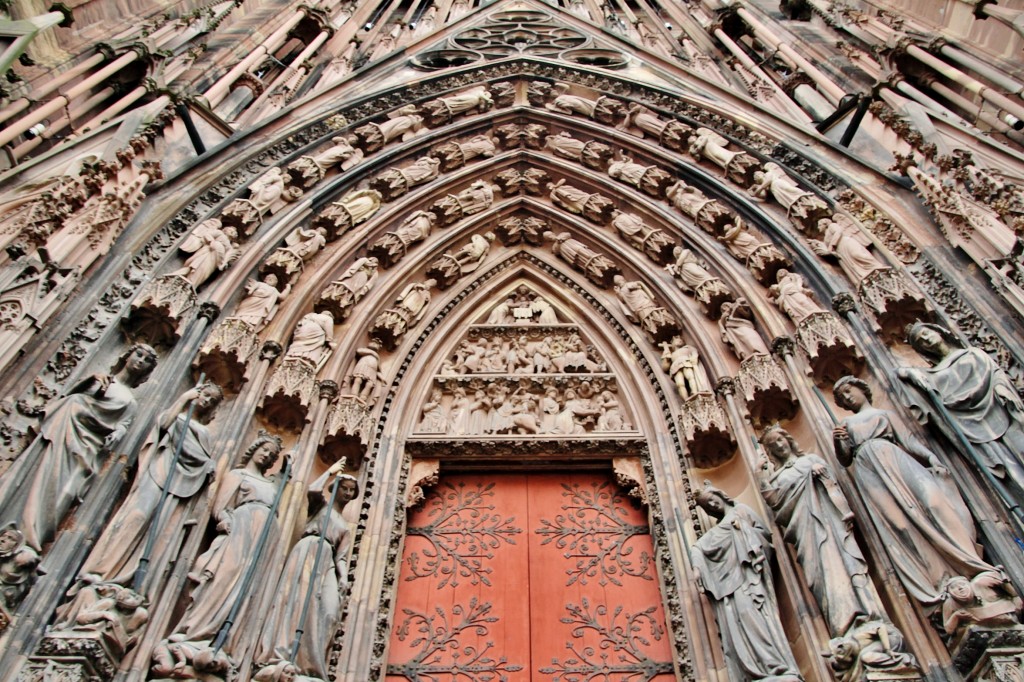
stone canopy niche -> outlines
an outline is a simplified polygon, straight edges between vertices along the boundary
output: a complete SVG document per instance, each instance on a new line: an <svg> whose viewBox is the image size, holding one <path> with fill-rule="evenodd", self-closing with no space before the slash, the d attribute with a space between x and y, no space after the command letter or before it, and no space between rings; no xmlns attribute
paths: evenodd
<svg viewBox="0 0 1024 682"><path fill-rule="evenodd" d="M603 354L591 342L584 330L531 286L520 283L488 301L462 336L452 342L443 357L408 443L421 456L461 449L467 456L483 456L507 450L532 451L531 442L547 450L601 451L600 442L639 438L632 410L619 390L617 377L611 372Z"/></svg>

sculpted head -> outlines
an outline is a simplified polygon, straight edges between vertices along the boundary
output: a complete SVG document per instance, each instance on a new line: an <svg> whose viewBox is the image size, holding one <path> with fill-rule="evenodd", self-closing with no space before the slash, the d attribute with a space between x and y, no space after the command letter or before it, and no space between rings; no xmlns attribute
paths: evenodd
<svg viewBox="0 0 1024 682"><path fill-rule="evenodd" d="M24 538L23 534L16 528L12 524L0 530L0 556L5 556L9 555L18 549L23 544Z"/></svg>
<svg viewBox="0 0 1024 682"><path fill-rule="evenodd" d="M210 382L204 382L199 388L199 394L195 400L196 407L199 412L203 414L211 414L219 405L222 401L224 397L223 391L217 384Z"/></svg>
<svg viewBox="0 0 1024 682"><path fill-rule="evenodd" d="M134 388L147 380L157 363L157 353L150 345L143 343L136 343L131 346L119 357L112 370L114 374L124 371L127 376L129 385Z"/></svg>
<svg viewBox="0 0 1024 682"><path fill-rule="evenodd" d="M917 352L930 361L940 361L953 347L962 347L960 341L952 332L938 325L918 321L909 326L907 333L907 341Z"/></svg>
<svg viewBox="0 0 1024 682"><path fill-rule="evenodd" d="M760 439L760 443L771 456L778 461L782 462L788 459L792 456L798 456L802 453L794 437L777 424L773 424L764 431Z"/></svg>
<svg viewBox="0 0 1024 682"><path fill-rule="evenodd" d="M353 476L346 474L340 474L337 479L338 491L336 497L336 502L339 506L343 506L348 502L358 497L359 493L359 487L357 479Z"/></svg>
<svg viewBox="0 0 1024 682"><path fill-rule="evenodd" d="M711 517L719 520L724 517L729 507L733 505L733 501L726 493L714 486L706 479L703 487L695 493L695 500L700 507Z"/></svg>
<svg viewBox="0 0 1024 682"><path fill-rule="evenodd" d="M872 391L867 383L853 376L848 375L841 378L834 384L833 393L836 404L845 409L853 411L860 408L864 403L871 404L872 400Z"/></svg>
<svg viewBox="0 0 1024 682"><path fill-rule="evenodd" d="M958 603L963 604L970 604L974 599L975 595L973 587L971 583L966 577L960 576L955 576L947 579L943 587L943 593Z"/></svg>
<svg viewBox="0 0 1024 682"><path fill-rule="evenodd" d="M282 439L261 429L256 440L251 444L242 457L242 466L246 465L251 461L262 474L274 466L283 448Z"/></svg>

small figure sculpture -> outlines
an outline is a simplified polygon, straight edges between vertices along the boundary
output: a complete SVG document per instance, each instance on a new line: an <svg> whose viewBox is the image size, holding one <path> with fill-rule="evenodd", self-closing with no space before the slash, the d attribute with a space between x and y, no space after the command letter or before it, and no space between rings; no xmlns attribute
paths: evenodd
<svg viewBox="0 0 1024 682"><path fill-rule="evenodd" d="M906 389L904 400L922 423L930 423L947 437L949 441L962 450L966 441L977 456L976 466L987 466L1008 504L1024 504L1024 406L1009 375L981 348L964 345L951 331L936 325L918 322L911 326L908 336L909 344L931 364L930 368L900 367L896 373ZM970 452L963 452L965 456L973 459Z"/></svg>
<svg viewBox="0 0 1024 682"><path fill-rule="evenodd" d="M243 575L275 500L278 484L268 473L274 466L282 450L281 439L262 432L241 458L241 467L228 472L219 487L212 514L216 524L217 535L207 551L197 558L188 578L196 584L191 593L189 605L174 631L178 643L190 642L196 645L214 638L238 599L244 586Z"/></svg>
<svg viewBox="0 0 1024 682"><path fill-rule="evenodd" d="M343 321L348 318L353 308L370 290L378 279L378 260L370 256L358 259L336 280L323 290L316 305L317 310L324 309L329 310L336 321Z"/></svg>
<svg viewBox="0 0 1024 682"><path fill-rule="evenodd" d="M552 89L558 94L554 100L546 105L547 109L560 113L581 115L605 123L614 123L616 118L622 116L622 108L619 102L605 96L601 96L594 100L579 96L566 94L569 89L568 84L558 84Z"/></svg>
<svg viewBox="0 0 1024 682"><path fill-rule="evenodd" d="M662 230L648 226L638 215L615 210L612 219L612 227L636 249L643 252L656 263L664 264L670 261L673 255L675 244Z"/></svg>
<svg viewBox="0 0 1024 682"><path fill-rule="evenodd" d="M575 214L579 214L596 223L605 224L610 221L615 208L613 203L607 198L597 193L590 193L573 186L565 184L565 178L553 183L549 183L547 187L552 201L555 205Z"/></svg>
<svg viewBox="0 0 1024 682"><path fill-rule="evenodd" d="M24 534L27 544L38 552L53 536L72 506L86 494L104 459L125 435L136 414L137 404L133 390L146 381L156 365L157 357L153 347L136 343L120 356L111 373L93 374L73 386L66 395L47 406L38 437L26 454L38 460L32 480L26 483L25 492L14 499L6 500L4 515L9 519L18 519L17 526Z"/></svg>
<svg viewBox="0 0 1024 682"><path fill-rule="evenodd" d="M839 261L840 266L851 282L858 284L874 271L887 268L869 250L871 241L853 222L841 215L837 215L832 218L821 219L818 223L820 230L824 233L821 241L810 239L810 245L813 251L820 256L835 256Z"/></svg>
<svg viewBox="0 0 1024 682"><path fill-rule="evenodd" d="M303 156L290 164L286 170L290 177L291 184L306 189L311 187L324 178L327 172L335 166L340 166L342 171L348 170L358 164L362 160L363 152L353 147L348 137L335 137L331 139L332 145L320 153L313 156Z"/></svg>
<svg viewBox="0 0 1024 682"><path fill-rule="evenodd" d="M441 161L431 156L425 156L406 166L395 168L389 168L371 181L370 187L381 194L384 201L391 201L403 195L413 187L436 179L439 174Z"/></svg>
<svg viewBox="0 0 1024 682"><path fill-rule="evenodd" d="M603 287L611 285L620 271L613 261L602 255L595 252L581 242L571 237L570 233L566 232L558 234L551 232L545 232L543 236L547 240L552 242L552 252L586 275L593 281Z"/></svg>
<svg viewBox="0 0 1024 682"><path fill-rule="evenodd" d="M727 302L722 304L719 324L722 340L730 346L741 361L745 360L752 355L759 354L768 355L769 351L760 334L756 331L753 321L753 313L745 298L740 298L733 302Z"/></svg>
<svg viewBox="0 0 1024 682"><path fill-rule="evenodd" d="M412 326L418 323L425 314L431 300L429 289L437 283L433 280L429 279L423 282L412 282L406 286L391 308L387 309L377 317L370 331L371 336L378 339L381 343L382 347L388 350L394 350L399 338Z"/></svg>
<svg viewBox="0 0 1024 682"><path fill-rule="evenodd" d="M388 268L400 261L412 244L422 241L431 233L436 218L433 213L425 211L416 211L408 216L394 232L389 232L372 244L368 249L368 254L375 257L379 260L382 267Z"/></svg>
<svg viewBox="0 0 1024 682"><path fill-rule="evenodd" d="M430 396L422 409L422 417L417 431L421 433L441 434L448 433L452 424L451 417L442 402L442 390L436 387L431 390Z"/></svg>
<svg viewBox="0 0 1024 682"><path fill-rule="evenodd" d="M149 618L145 597L129 587L114 585L109 587L109 594L100 598L77 613L74 624L60 633L64 635L76 633L99 632L109 651L115 656L121 657L137 643L140 635Z"/></svg>
<svg viewBox="0 0 1024 682"><path fill-rule="evenodd" d="M665 270L674 276L678 285L683 291L691 292L715 279L707 270L707 263L701 259L688 248L677 246L673 252L675 262L666 266Z"/></svg>
<svg viewBox="0 0 1024 682"><path fill-rule="evenodd" d="M345 462L340 460L311 484L307 490L308 514L303 536L291 549L278 583L274 604L265 620L255 655L257 663L271 664L286 660L294 663L299 672L325 680L329 679L327 656L341 615L342 591L348 585L348 561L353 529L342 513L347 504L358 497L359 489L355 477L341 473ZM298 635L298 651L292 651Z"/></svg>
<svg viewBox="0 0 1024 682"><path fill-rule="evenodd" d="M656 198L663 198L666 190L674 179L665 171L655 166L646 166L634 163L630 157L624 156L619 160L611 163L608 167L607 172L610 177L631 185L639 189L645 193Z"/></svg>
<svg viewBox="0 0 1024 682"><path fill-rule="evenodd" d="M598 417L601 413L601 409L592 405L588 399L579 398L575 390L570 388L565 391L559 413L554 418L552 433L568 435L583 434L586 430L583 424L583 419L590 417Z"/></svg>
<svg viewBox="0 0 1024 682"><path fill-rule="evenodd" d="M26 545L23 533L13 526L9 525L0 530L0 608L9 616L21 602L35 581L40 557L37 551Z"/></svg>
<svg viewBox="0 0 1024 682"><path fill-rule="evenodd" d="M734 219L728 211L716 200L710 199L699 190L679 180L666 190L666 196L670 204L685 215L690 217L704 231L719 237Z"/></svg>
<svg viewBox="0 0 1024 682"><path fill-rule="evenodd" d="M423 112L427 117L428 125L435 126L447 123L455 116L472 111L483 112L491 108L494 103L491 93L483 86L479 86L456 95L440 98L426 102L423 106Z"/></svg>
<svg viewBox="0 0 1024 682"><path fill-rule="evenodd" d="M591 168L602 170L606 167L613 153L611 148L606 145L592 140L585 141L574 138L570 133L563 131L555 135L548 135L545 141L545 147L557 155L566 158L577 161Z"/></svg>
<svg viewBox="0 0 1024 682"><path fill-rule="evenodd" d="M895 675L906 674L920 676L916 661L912 654L904 653L904 637L892 624L885 622L872 622L856 628L851 634L830 640L831 658L830 666L834 672L838 682L859 682L870 678L865 676L872 671L879 671L883 679L886 674Z"/></svg>
<svg viewBox="0 0 1024 682"><path fill-rule="evenodd" d="M674 336L670 343L663 344L662 365L665 370L673 380L681 399L686 400L698 394L711 392L711 383L695 349L691 346L684 343L682 337Z"/></svg>
<svg viewBox="0 0 1024 682"><path fill-rule="evenodd" d="M231 227L222 228L219 220L212 219L201 222L180 246L180 250L193 254L185 262L183 268L168 274L184 277L196 290L218 270L222 271L226 269L238 258L240 252L236 245L237 231Z"/></svg>
<svg viewBox="0 0 1024 682"><path fill-rule="evenodd" d="M713 603L731 682L750 682L769 679L775 682L803 682L778 616L779 610L771 579L770 561L771 551L771 536L764 524L748 506L735 502L723 492L705 482L705 487L695 494L697 504L718 523L700 537L690 551L697 586Z"/></svg>
<svg viewBox="0 0 1024 682"><path fill-rule="evenodd" d="M754 183L748 190L751 196L762 197L770 193L775 200L786 209L788 218L800 229L814 237L819 233L821 221L830 215L830 211L826 203L812 193L801 189L777 163L769 162L764 164L763 170L753 172Z"/></svg>
<svg viewBox="0 0 1024 682"><path fill-rule="evenodd" d="M451 225L464 217L484 211L492 205L494 198L494 185L483 180L477 180L468 187L457 194L450 194L434 203L429 209L443 226Z"/></svg>
<svg viewBox="0 0 1024 682"><path fill-rule="evenodd" d="M366 347L357 348L355 352L355 358L342 386L342 395L351 395L369 405L376 389L383 384L384 378L380 370L380 359L379 354L380 344L377 339L371 339Z"/></svg>
<svg viewBox="0 0 1024 682"><path fill-rule="evenodd" d="M438 287L444 289L452 285L461 277L476 270L484 260L495 237L494 232L487 232L483 235L477 234L472 235L469 243L452 252L444 254L428 268L427 275L436 280Z"/></svg>
<svg viewBox="0 0 1024 682"><path fill-rule="evenodd" d="M286 284L283 290L278 289L278 277L272 273L267 273L262 280L250 279L245 286L246 296L240 303L231 317L240 320L253 327L254 331L259 332L268 325L275 315L280 301L290 292L290 284Z"/></svg>
<svg viewBox="0 0 1024 682"><path fill-rule="evenodd" d="M662 121L653 112L642 105L635 103L630 106L625 120L619 129L626 129L631 125L640 131L640 137L650 135L662 145L677 151L682 151L686 146L692 134L692 128L675 120Z"/></svg>
<svg viewBox="0 0 1024 682"><path fill-rule="evenodd" d="M314 312L304 315L299 321L294 330L291 343L284 355L285 358L294 358L307 361L315 367L319 369L329 356L329 350L334 347L332 343L334 320L330 312L326 311L319 313Z"/></svg>
<svg viewBox="0 0 1024 682"><path fill-rule="evenodd" d="M868 566L853 534L854 516L827 463L819 455L801 452L796 441L787 431L776 425L765 430L760 441L776 466L761 471L760 482L761 492L783 530L786 541L794 546L807 583L818 604L832 633L838 636L845 635L855 624L885 619L884 610L868 576Z"/></svg>
<svg viewBox="0 0 1024 682"><path fill-rule="evenodd" d="M758 170L759 165L756 159L745 152L733 152L726 149L729 143L726 138L707 128L697 128L689 142L689 153L697 159L704 158L723 169L728 177L742 187L749 187L754 181L754 173Z"/></svg>
<svg viewBox="0 0 1024 682"><path fill-rule="evenodd" d="M899 427L891 414L871 406L871 391L866 383L850 375L835 382L834 393L837 405L854 413L839 423L833 433L838 461L849 467L883 545L889 547L895 569L909 595L933 611L941 601L946 580L953 575L971 580L982 573L998 573L1002 570L985 562L979 555L974 524L968 509L935 455ZM997 604L1013 597L1005 594L988 604L993 612L1003 613Z"/></svg>
<svg viewBox="0 0 1024 682"><path fill-rule="evenodd" d="M639 325L657 342L667 341L679 333L679 324L668 312L657 304L652 293L642 281L627 282L622 275L615 275L614 284L615 291L622 304L624 312L629 320Z"/></svg>
<svg viewBox="0 0 1024 682"><path fill-rule="evenodd" d="M942 602L942 621L946 633L954 633L961 627L976 624L991 628L1012 627L1018 625L1018 614L1021 608L1021 601L1008 577L1001 571L989 571L980 573L970 580L962 576L955 576L948 579L943 587ZM1011 595L1011 599L1005 599L1006 595Z"/></svg>
<svg viewBox="0 0 1024 682"><path fill-rule="evenodd" d="M821 306L814 301L812 292L805 286L803 278L795 273L791 273L784 269L780 269L777 273L777 284L770 287L768 297L775 302L779 309L792 319L794 323L799 323L812 314L826 312Z"/></svg>
<svg viewBox="0 0 1024 682"><path fill-rule="evenodd" d="M285 178L280 168L272 167L249 185L249 195L247 199L237 199L227 206L222 213L220 218L224 225L236 228L243 232L247 236L252 234L261 223L263 216L282 198L292 199L294 194L289 193L286 198Z"/></svg>
<svg viewBox="0 0 1024 682"><path fill-rule="evenodd" d="M422 130L423 118L417 114L415 105L409 104L389 114L387 120L381 123L370 123L360 127L354 131L357 143L365 153L372 153L382 148L388 143L397 138L406 141L413 138ZM400 32L401 26L396 27Z"/></svg>
<svg viewBox="0 0 1024 682"><path fill-rule="evenodd" d="M268 257L261 267L261 271L274 273L283 280L290 283L302 272L306 263L314 258L316 254L322 250L327 241L327 230L323 228L308 229L299 227L288 234L285 239L285 246L279 247Z"/></svg>
<svg viewBox="0 0 1024 682"><path fill-rule="evenodd" d="M158 523L158 543L154 545L154 556L145 557L149 566L163 567L178 555L178 547L169 540L188 521L189 501L205 487L212 475L214 467L212 437L207 427L224 395L216 384L205 383L186 392L169 408L158 417L158 430L150 448L145 448L139 458L137 478L130 492L90 554L81 571L92 582L99 581L124 585L131 585L146 545L147 536L154 533L153 522ZM185 407L190 401L194 406L193 416L185 430ZM164 494L165 498L158 520L155 514ZM174 462L175 450L181 448L179 458Z"/></svg>

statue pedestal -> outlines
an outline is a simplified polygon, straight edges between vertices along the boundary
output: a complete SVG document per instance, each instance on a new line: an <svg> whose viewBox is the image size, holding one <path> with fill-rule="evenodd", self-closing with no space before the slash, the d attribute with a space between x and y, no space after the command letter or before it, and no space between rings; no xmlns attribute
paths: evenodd
<svg viewBox="0 0 1024 682"><path fill-rule="evenodd" d="M951 655L954 666L968 680L975 682L992 682L1015 679L1024 674L1024 625L1010 628L995 629L979 626L970 626L958 637L951 648Z"/></svg>
<svg viewBox="0 0 1024 682"><path fill-rule="evenodd" d="M873 671L868 671L864 677L865 682L920 682L924 679L919 673L913 672L899 673L901 672Z"/></svg>
<svg viewBox="0 0 1024 682"><path fill-rule="evenodd" d="M105 644L102 633L78 633L63 635L53 634L45 637L22 669L18 678L19 682L45 682L58 679L62 682L106 682L114 677L119 661L110 651Z"/></svg>

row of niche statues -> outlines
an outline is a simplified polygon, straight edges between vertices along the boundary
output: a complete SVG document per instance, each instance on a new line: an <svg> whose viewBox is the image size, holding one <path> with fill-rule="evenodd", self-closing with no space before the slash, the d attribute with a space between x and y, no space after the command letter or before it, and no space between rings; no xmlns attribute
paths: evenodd
<svg viewBox="0 0 1024 682"><path fill-rule="evenodd" d="M441 375L501 374L514 375L582 373L598 373L607 371L607 367L594 347L585 343L577 332L543 335L519 335L486 337L482 335L462 341L453 355L442 363Z"/></svg>
<svg viewBox="0 0 1024 682"><path fill-rule="evenodd" d="M261 584L253 581L266 540L282 542L274 515L290 466L273 475L283 450L280 438L262 432L241 457L239 464L214 485L215 444L207 425L224 395L216 385L206 382L184 394L158 417L154 434L139 456L136 478L128 494L85 561L47 636L53 638L100 637L106 651L118 660L138 643L149 619L148 602L160 595L166 570L178 560L200 499L211 489L213 539L189 570L188 606L168 636L153 650L152 673L160 677L205 679L204 674L225 674L236 661L243 623L261 622L255 654L256 667L287 668L315 679L328 679L327 654L336 630L345 589L352 525L342 510L359 495L356 479L342 472L345 462L337 462L308 487L309 505L305 531L287 553L279 583L264 619L246 618ZM25 542L17 526L9 526L0 535L1 593L8 607L15 606L29 586L39 553ZM79 428L103 428L94 418L109 406L102 404L78 405ZM142 365L145 354L134 349L124 363L128 366ZM117 393L111 383L103 392Z"/></svg>
<svg viewBox="0 0 1024 682"><path fill-rule="evenodd" d="M529 435L546 434L564 436L632 431L633 427L613 386L601 382L596 387L587 383L561 390L553 384L517 385L494 380L491 384L478 386L457 384L443 388L435 385L423 407L416 433L458 436L511 435Z"/></svg>

